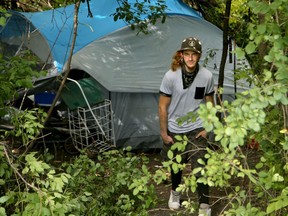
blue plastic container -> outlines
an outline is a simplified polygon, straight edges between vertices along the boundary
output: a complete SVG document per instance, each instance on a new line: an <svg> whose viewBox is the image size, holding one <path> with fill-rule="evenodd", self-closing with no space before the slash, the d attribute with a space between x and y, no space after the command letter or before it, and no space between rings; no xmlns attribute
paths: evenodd
<svg viewBox="0 0 288 216"><path fill-rule="evenodd" d="M51 105L55 97L55 93L48 92L44 92L42 93L38 93L34 95L35 104L42 106L47 106Z"/></svg>

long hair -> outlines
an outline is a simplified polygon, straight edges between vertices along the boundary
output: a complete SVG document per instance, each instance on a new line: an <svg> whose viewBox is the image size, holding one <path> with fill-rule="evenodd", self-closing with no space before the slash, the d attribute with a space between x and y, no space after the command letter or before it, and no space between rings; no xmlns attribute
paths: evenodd
<svg viewBox="0 0 288 216"><path fill-rule="evenodd" d="M176 71L178 68L182 66L183 62L182 57L182 52L180 51L178 51L173 55L171 65L171 69L172 71Z"/></svg>

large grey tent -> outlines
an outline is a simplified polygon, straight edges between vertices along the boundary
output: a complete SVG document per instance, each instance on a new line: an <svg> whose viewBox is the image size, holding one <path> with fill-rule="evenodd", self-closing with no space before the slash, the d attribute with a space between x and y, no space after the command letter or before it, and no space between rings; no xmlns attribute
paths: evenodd
<svg viewBox="0 0 288 216"><path fill-rule="evenodd" d="M87 17L87 4L82 4L80 8L78 33L71 65L72 70L84 71L95 79L105 98L111 99L114 113L114 123L116 142L118 146L132 146L136 148L157 148L161 146L161 140L159 135L158 116L158 92L162 77L169 67L172 56L179 47L182 40L190 35L201 39L203 51L201 62L213 73L216 87L218 79L218 73L222 51L222 31L214 25L203 19L199 14L179 0L169 0L165 1L167 5L167 18L164 24L158 23L154 26L149 26L149 35L137 34L122 20L114 21L112 15L118 6L117 0L92 0L90 4L93 17ZM27 46L43 60L55 65L59 73L65 68L70 48L73 31L73 21L74 5L66 7L37 13L12 13L5 27L0 32L1 41L10 44ZM228 59L226 64L224 86L224 95L235 95L234 71L239 63ZM236 84L238 92L247 89L249 85L239 81ZM135 0L128 1L133 4Z"/></svg>

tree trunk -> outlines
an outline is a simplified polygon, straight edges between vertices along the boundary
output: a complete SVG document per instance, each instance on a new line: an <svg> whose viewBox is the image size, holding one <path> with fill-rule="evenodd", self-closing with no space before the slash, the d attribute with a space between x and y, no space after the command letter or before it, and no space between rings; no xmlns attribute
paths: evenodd
<svg viewBox="0 0 288 216"><path fill-rule="evenodd" d="M258 75L263 73L263 69L264 57L267 53L267 44L263 41L259 44L258 49L258 57L259 61L255 70L256 74L258 74ZM261 24L265 22L265 14L260 13L258 14L259 24Z"/></svg>
<svg viewBox="0 0 288 216"><path fill-rule="evenodd" d="M218 85L218 90L222 88L223 88L224 83L225 67L227 57L228 49L228 37L229 19L230 15L231 7L232 0L226 0L226 6L224 19L223 30L223 48L221 61L219 70ZM222 93L217 92L217 96L216 101L218 105L220 105L222 100Z"/></svg>
<svg viewBox="0 0 288 216"><path fill-rule="evenodd" d="M71 44L69 57L67 63L67 68L64 73L64 76L61 83L59 88L57 92L54 100L49 110L48 111L47 116L45 122L46 123L50 117L58 99L59 98L63 88L69 75L73 53L74 48L76 39L77 38L78 20L78 13L81 1L82 0L79 0L76 4L75 2L74 17L74 28L72 44Z"/></svg>

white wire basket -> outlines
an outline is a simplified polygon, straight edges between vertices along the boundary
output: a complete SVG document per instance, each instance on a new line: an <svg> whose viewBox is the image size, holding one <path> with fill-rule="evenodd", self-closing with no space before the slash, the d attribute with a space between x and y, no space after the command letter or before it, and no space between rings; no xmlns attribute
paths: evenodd
<svg viewBox="0 0 288 216"><path fill-rule="evenodd" d="M92 107L88 106L87 108L83 107L79 107L73 111L68 109L69 121L69 129L73 144L76 149L80 151L87 148L91 151L96 152L105 151L116 146L115 143L112 108L110 100L105 100L102 102L98 103Z"/></svg>

